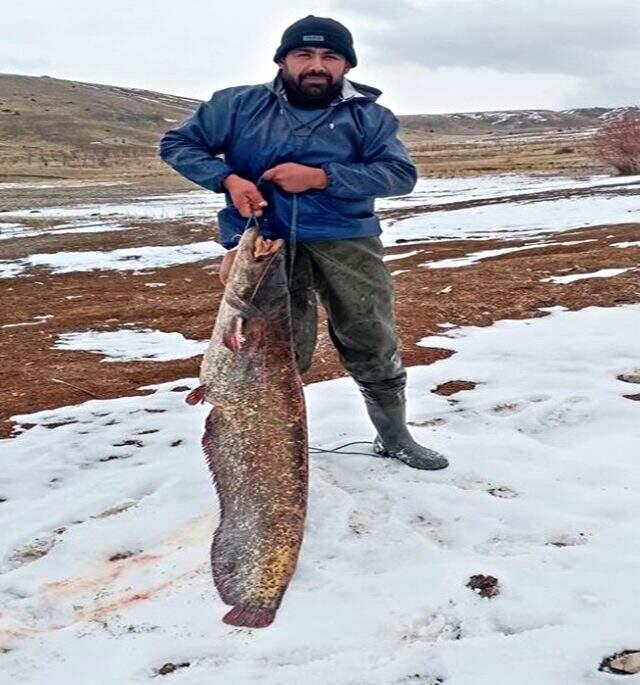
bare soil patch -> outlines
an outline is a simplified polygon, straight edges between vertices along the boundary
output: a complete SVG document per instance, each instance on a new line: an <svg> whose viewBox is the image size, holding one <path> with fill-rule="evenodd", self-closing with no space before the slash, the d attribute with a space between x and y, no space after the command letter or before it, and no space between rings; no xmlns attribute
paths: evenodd
<svg viewBox="0 0 640 685"><path fill-rule="evenodd" d="M91 330L114 330L130 325L180 333L190 339L208 339L222 292L217 276L218 260L137 273L114 271L56 274L42 268L2 282L4 305L0 325L8 325L0 336L0 361L4 372L0 378L0 436L11 435L13 415L82 402L92 397L109 398L145 393L141 386L197 375L200 358L162 362L103 362L99 354L51 349L60 333ZM390 262L390 268L403 270L395 277L397 321L406 365L429 364L452 354L451 350L421 347L415 344L425 336L443 333L438 324L487 326L506 317L520 319L547 315L541 308L561 305L573 310L588 306L607 306L640 301L640 277L636 270L611 278L588 279L565 285L543 283L540 279L550 275L590 272L609 267L638 267L640 248L613 248L610 243L640 239L640 224L627 224L564 232L558 240L595 240L575 246L556 245L498 256L467 267L434 270L424 267L424 253ZM208 239L215 229L182 222L142 225L136 230L87 236L73 234L7 241L4 247L12 256L38 251L98 249L153 244L174 244ZM322 320L314 364L303 380L308 383L344 375ZM504 247L506 242L497 240L476 241L452 240L429 243L429 260L459 257L474 251ZM407 247L400 246L387 249L388 254L404 252ZM166 285L154 289L145 284L160 281ZM526 241L508 241L510 247ZM194 238L193 228L203 229Z"/></svg>

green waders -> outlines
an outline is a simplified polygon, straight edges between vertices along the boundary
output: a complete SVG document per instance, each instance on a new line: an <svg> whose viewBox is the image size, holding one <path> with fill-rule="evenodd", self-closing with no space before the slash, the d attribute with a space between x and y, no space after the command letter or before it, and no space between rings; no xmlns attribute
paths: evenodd
<svg viewBox="0 0 640 685"><path fill-rule="evenodd" d="M329 334L344 367L355 380L364 398L369 416L378 433L374 441L374 451L378 456L396 458L415 468L426 469L442 469L449 464L441 454L417 444L407 429L405 392L406 372L401 361L394 314L395 297L391 276L382 259L383 247L378 236L334 241L296 243L290 287L293 335L298 364L301 374L310 367L317 338L317 303L319 299L327 313ZM288 263L291 268L291 254L288 250Z"/></svg>

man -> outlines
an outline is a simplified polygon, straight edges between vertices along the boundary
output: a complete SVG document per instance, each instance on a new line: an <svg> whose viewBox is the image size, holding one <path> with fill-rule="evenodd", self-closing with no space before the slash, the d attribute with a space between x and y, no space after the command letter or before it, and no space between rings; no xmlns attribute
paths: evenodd
<svg viewBox="0 0 640 685"><path fill-rule="evenodd" d="M449 464L443 456L416 443L407 429L405 398L406 373L401 362L393 312L394 293L390 275L384 264L379 222L374 213L374 198L409 194L416 184L417 172L398 136L398 121L390 111L376 103L381 91L343 78L358 63L349 29L333 19L308 16L287 28L273 59L280 68L274 81L263 85L234 87L219 91L180 126L166 133L161 142L161 158L188 179L215 192L227 192L227 207L218 214L221 242L228 249L219 273L224 283L234 256L234 247L252 215L260 224L263 237L256 251L269 254L280 245L279 237L287 240L294 342L300 373L309 368L316 342L317 315L316 290L327 313L329 332L345 369L353 376L363 394L370 419L378 432L373 444L376 455L397 459L417 469L442 469Z"/></svg>

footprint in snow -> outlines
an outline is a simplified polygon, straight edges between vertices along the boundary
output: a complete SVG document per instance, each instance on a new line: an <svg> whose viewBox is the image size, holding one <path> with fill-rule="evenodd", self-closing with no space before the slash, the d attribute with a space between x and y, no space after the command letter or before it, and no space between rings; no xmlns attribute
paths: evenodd
<svg viewBox="0 0 640 685"><path fill-rule="evenodd" d="M41 424L43 428L51 429L51 430L65 426L79 423L78 419L62 419L57 421L53 421L46 423Z"/></svg>
<svg viewBox="0 0 640 685"><path fill-rule="evenodd" d="M107 518L121 513L133 507L138 504L140 500L127 500L123 502L115 505L105 510L99 514L93 516L90 518L98 519Z"/></svg>
<svg viewBox="0 0 640 685"><path fill-rule="evenodd" d="M618 675L631 675L640 673L640 651L634 650L626 650L603 659L599 667L600 672L601 671Z"/></svg>
<svg viewBox="0 0 640 685"><path fill-rule="evenodd" d="M443 521L429 514L418 513L410 521L411 526L419 533L442 547L449 547L451 544L451 540L447 538L446 532L447 528Z"/></svg>
<svg viewBox="0 0 640 685"><path fill-rule="evenodd" d="M411 421L407 421L409 425L417 427L433 427L445 424L446 423L446 419L438 417L435 418Z"/></svg>
<svg viewBox="0 0 640 685"><path fill-rule="evenodd" d="M502 402L491 407L491 411L495 414L502 416L506 416L521 412L533 404L541 403L550 399L550 396L544 395L533 395L526 398Z"/></svg>
<svg viewBox="0 0 640 685"><path fill-rule="evenodd" d="M617 375L617 379L623 382L633 384L640 384L640 368L636 368L623 373Z"/></svg>
<svg viewBox="0 0 640 685"><path fill-rule="evenodd" d="M430 615L421 620L414 621L404 628L399 639L406 642L434 642L442 640L461 640L463 635L461 620L457 617L452 615L448 612L443 612Z"/></svg>
<svg viewBox="0 0 640 685"><path fill-rule="evenodd" d="M534 546L538 546L538 541L521 537L496 535L484 542L474 545L474 551L487 556L507 557L523 555L529 553Z"/></svg>
<svg viewBox="0 0 640 685"><path fill-rule="evenodd" d="M17 569L42 558L48 554L59 541L60 536L67 530L63 527L58 529L54 532L39 536L28 543L18 547L11 552L5 564L0 570L1 573Z"/></svg>
<svg viewBox="0 0 640 685"><path fill-rule="evenodd" d="M558 548L572 547L586 544L588 542L587 535L583 532L576 534L568 534L555 537L554 539L545 543L546 546L550 546Z"/></svg>
<svg viewBox="0 0 640 685"><path fill-rule="evenodd" d="M545 431L545 430L559 427L583 424L592 416L592 401L589 397L581 396L572 396L555 403L539 413L535 420L535 424L529 426L528 432L533 434Z"/></svg>
<svg viewBox="0 0 640 685"><path fill-rule="evenodd" d="M503 486L488 482L473 476L468 476L452 480L450 484L463 490L472 491L483 491L494 497L505 499L513 499L519 496L515 490L507 486Z"/></svg>
<svg viewBox="0 0 640 685"><path fill-rule="evenodd" d="M113 443L112 446L115 447L134 446L132 447L142 448L145 444L140 440L129 439L118 443Z"/></svg>

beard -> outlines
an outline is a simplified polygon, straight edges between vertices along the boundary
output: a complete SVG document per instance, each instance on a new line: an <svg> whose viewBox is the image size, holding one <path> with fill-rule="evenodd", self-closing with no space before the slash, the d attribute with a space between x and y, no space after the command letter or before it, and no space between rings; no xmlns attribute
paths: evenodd
<svg viewBox="0 0 640 685"><path fill-rule="evenodd" d="M296 78L283 68L281 74L284 87L289 101L292 105L306 109L324 108L329 106L342 89L344 80L343 76L335 80L329 74L313 71L302 74Z"/></svg>

